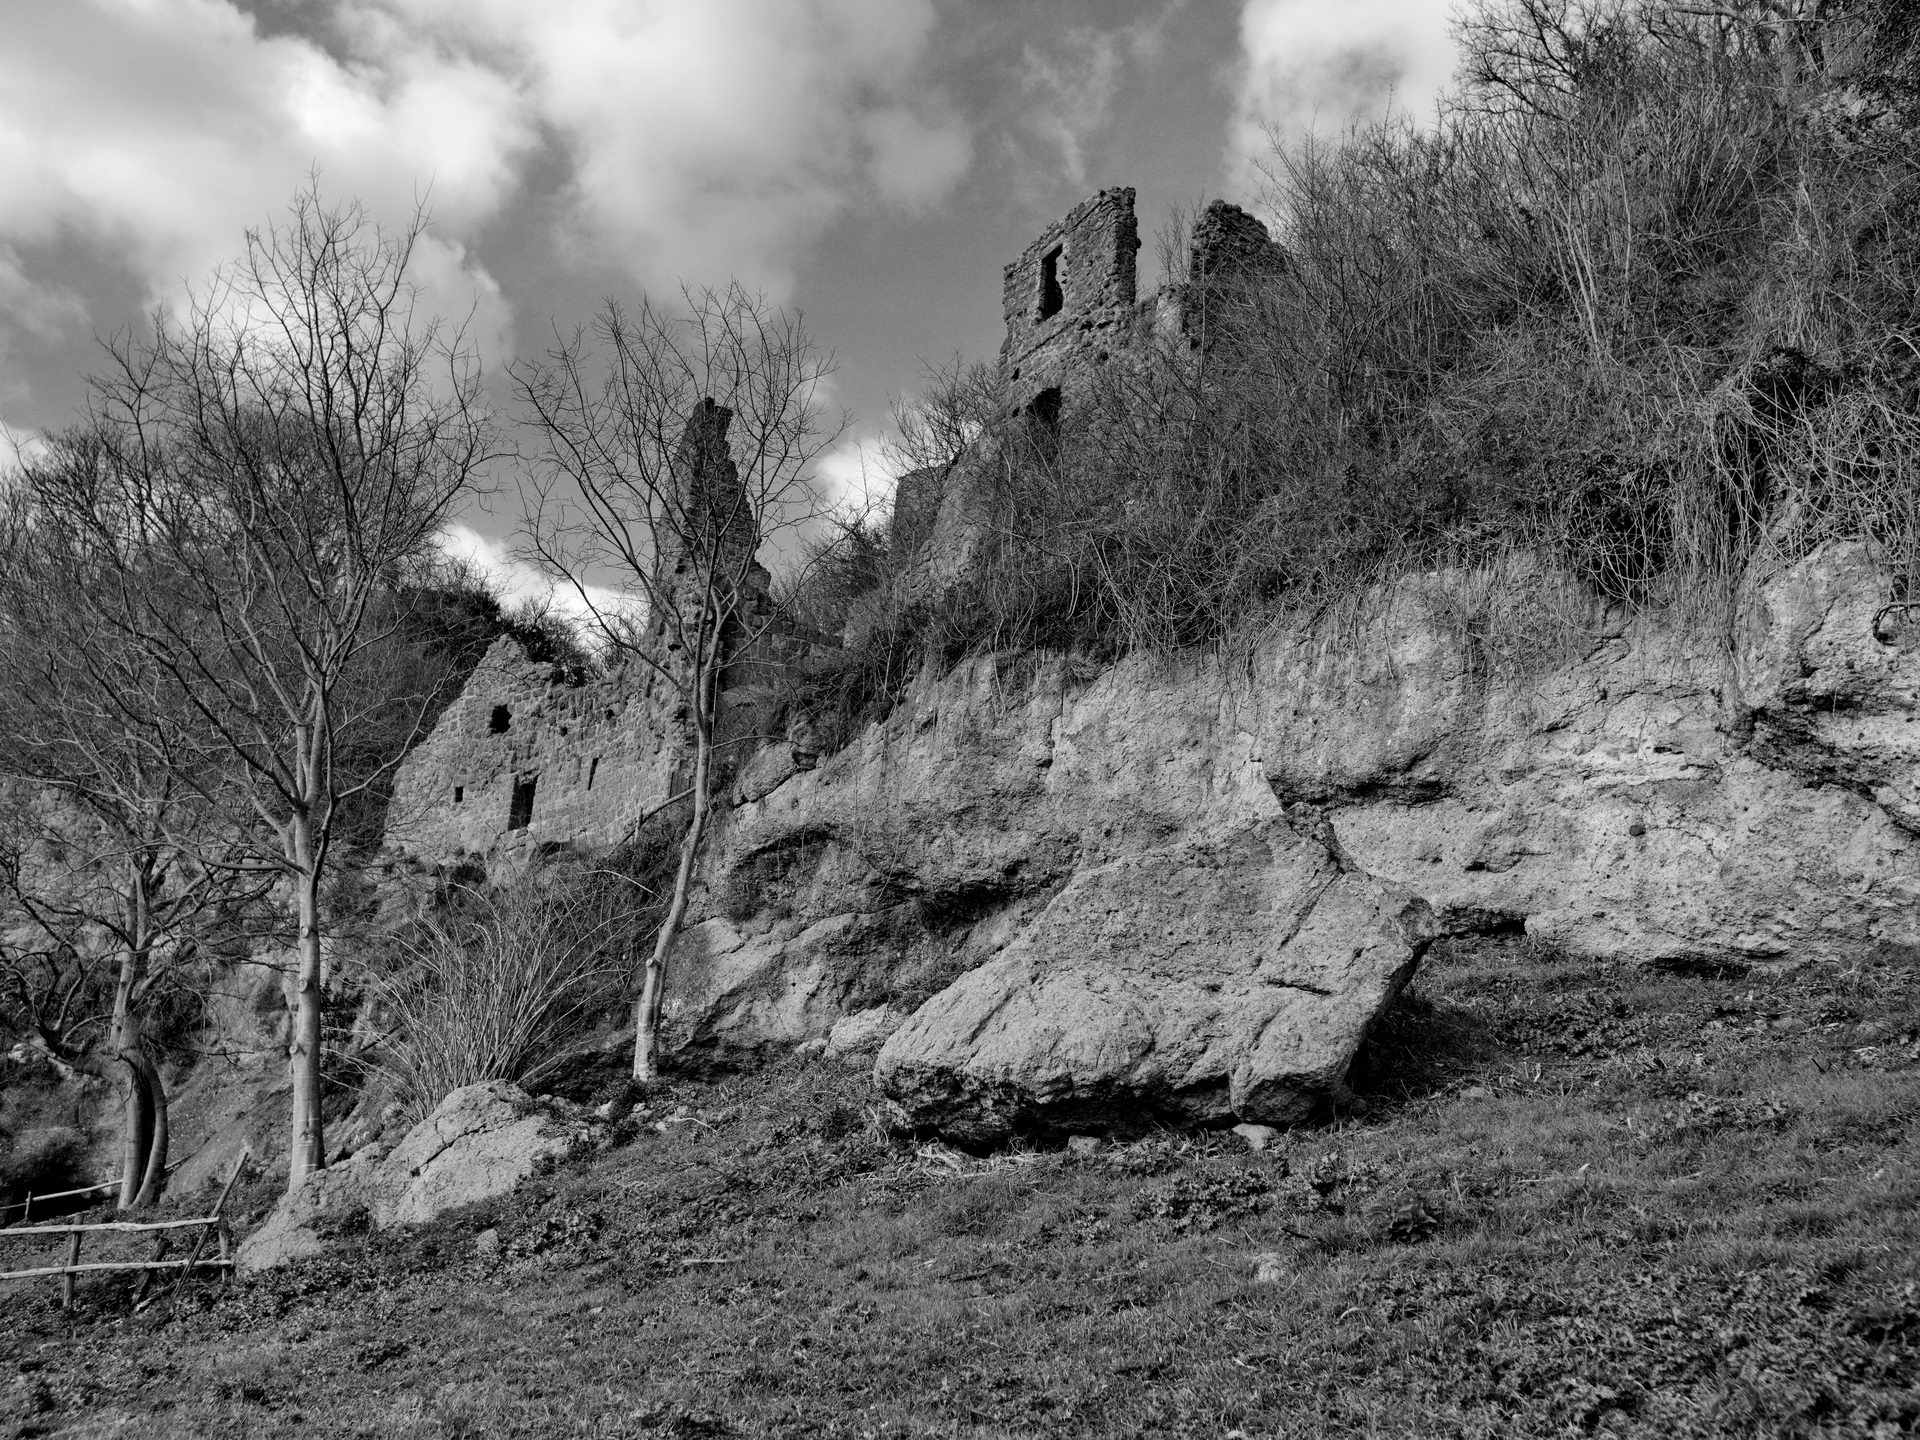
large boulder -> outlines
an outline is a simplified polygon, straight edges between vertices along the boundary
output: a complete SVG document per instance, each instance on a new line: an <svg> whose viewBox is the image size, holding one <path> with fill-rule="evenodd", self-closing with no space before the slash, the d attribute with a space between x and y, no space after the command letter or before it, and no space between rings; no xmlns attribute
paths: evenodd
<svg viewBox="0 0 1920 1440"><path fill-rule="evenodd" d="M976 1144L996 1143L1014 1132L1057 1133L1139 1126L1143 1121L1296 1123L1341 1095L1348 1064L1370 1024L1404 984L1434 932L1428 906L1404 891L1345 869L1320 841L1272 819L1080 871L1005 950L928 1001L881 1049L875 1076L906 1122Z"/></svg>
<svg viewBox="0 0 1920 1440"><path fill-rule="evenodd" d="M504 1195L530 1173L603 1143L607 1126L585 1108L552 1098L535 1099L507 1081L491 1081L455 1090L384 1158L369 1155L313 1175L279 1203L263 1225L240 1246L235 1263L242 1272L257 1271L324 1252L333 1236L365 1224L378 1228L426 1222L447 1211Z"/></svg>

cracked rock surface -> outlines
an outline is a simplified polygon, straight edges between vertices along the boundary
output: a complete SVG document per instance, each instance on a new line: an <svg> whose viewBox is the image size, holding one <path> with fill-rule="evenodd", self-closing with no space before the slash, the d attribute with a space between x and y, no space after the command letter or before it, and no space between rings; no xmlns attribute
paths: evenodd
<svg viewBox="0 0 1920 1440"><path fill-rule="evenodd" d="M1004 950L929 1000L880 1050L875 1076L908 1123L980 1145L1021 1132L1138 1128L1144 1121L1293 1123L1309 1118L1322 1099L1340 1092L1349 1062L1367 1027L1403 985L1433 931L1424 901L1341 868L1323 845L1271 820L1106 862L1078 872Z"/></svg>

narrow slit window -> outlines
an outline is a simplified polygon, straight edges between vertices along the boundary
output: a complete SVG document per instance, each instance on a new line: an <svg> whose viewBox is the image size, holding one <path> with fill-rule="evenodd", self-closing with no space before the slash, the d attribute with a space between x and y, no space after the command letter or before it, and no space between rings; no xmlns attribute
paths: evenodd
<svg viewBox="0 0 1920 1440"><path fill-rule="evenodd" d="M530 823L534 801L536 785L535 778L516 779L512 794L507 829L513 831L525 829Z"/></svg>
<svg viewBox="0 0 1920 1440"><path fill-rule="evenodd" d="M1041 263L1038 318L1044 320L1058 313L1064 307L1064 296L1059 280L1059 263L1062 256L1062 247L1056 247L1043 256Z"/></svg>
<svg viewBox="0 0 1920 1440"><path fill-rule="evenodd" d="M511 714L508 706L503 704L493 707L490 718L489 727L490 733L497 734L507 733L510 728L511 720Z"/></svg>
<svg viewBox="0 0 1920 1440"><path fill-rule="evenodd" d="M594 757L591 761L589 766L586 783L586 788L591 792L597 773L597 769L600 762L598 757Z"/></svg>
<svg viewBox="0 0 1920 1440"><path fill-rule="evenodd" d="M457 785L453 788L453 803L457 805L463 803L464 795L464 787Z"/></svg>

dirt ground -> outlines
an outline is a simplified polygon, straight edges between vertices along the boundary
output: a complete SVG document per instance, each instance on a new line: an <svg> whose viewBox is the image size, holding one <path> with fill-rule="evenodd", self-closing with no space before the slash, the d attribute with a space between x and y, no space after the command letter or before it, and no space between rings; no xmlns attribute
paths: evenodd
<svg viewBox="0 0 1920 1440"><path fill-rule="evenodd" d="M11 1437L982 1436L1890 1436L1920 1433L1920 981L1909 964L1727 976L1671 975L1565 961L1508 940L1440 950L1367 1046L1352 1109L1256 1153L1230 1132L977 1156L890 1134L863 1072L832 1061L795 1059L746 1077L676 1082L647 1098L610 1152L418 1230L340 1236L334 1258L221 1287L199 1284L134 1315L126 1282L87 1279L69 1315L52 1280L9 1286L0 1331L0 1435ZM264 1214L276 1185L264 1175L241 1195L243 1216Z"/></svg>

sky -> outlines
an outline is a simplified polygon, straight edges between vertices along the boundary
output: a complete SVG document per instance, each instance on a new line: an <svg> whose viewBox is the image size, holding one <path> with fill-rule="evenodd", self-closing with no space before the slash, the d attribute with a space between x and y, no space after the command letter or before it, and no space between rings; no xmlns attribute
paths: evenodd
<svg viewBox="0 0 1920 1440"><path fill-rule="evenodd" d="M739 278L800 311L837 362L832 395L854 424L825 469L838 494L886 490L876 451L891 397L914 389L925 362L991 358L1000 344L1000 272L1050 220L1099 188L1136 186L1149 284L1157 233L1172 210L1219 196L1257 208L1270 134L1332 129L1389 105L1423 115L1453 67L1446 0L9 0L0 10L0 426L16 445L72 422L103 338L138 325L239 252L245 231L278 217L312 175L327 198L359 198L383 224L402 225L424 201L434 227L414 263L427 302L470 323L490 375L587 317L605 299ZM508 559L517 516L511 485L461 518L450 541L523 590L530 581Z"/></svg>

